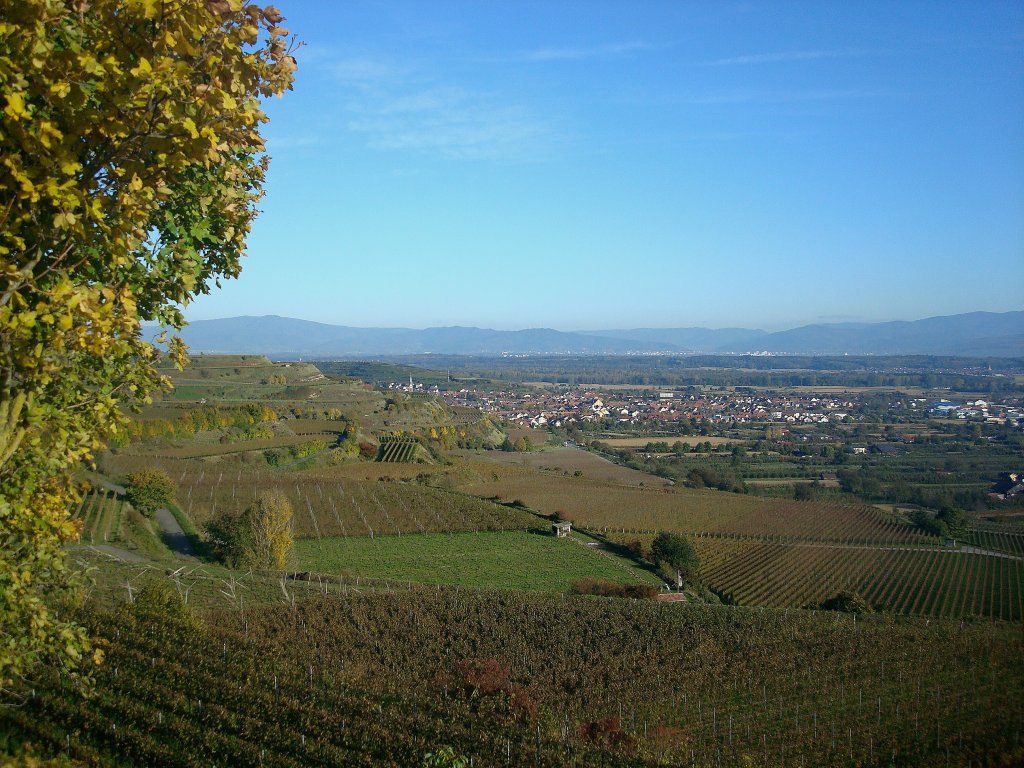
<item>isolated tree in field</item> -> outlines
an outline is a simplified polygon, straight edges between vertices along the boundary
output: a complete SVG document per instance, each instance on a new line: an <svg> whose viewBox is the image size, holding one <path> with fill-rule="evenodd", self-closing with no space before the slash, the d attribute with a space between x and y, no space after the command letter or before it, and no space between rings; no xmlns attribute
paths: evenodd
<svg viewBox="0 0 1024 768"><path fill-rule="evenodd" d="M283 492L274 489L260 494L243 516L244 523L248 530L248 551L244 555L245 562L253 567L281 570L286 568L293 544L293 538L291 533L293 510L290 502Z"/></svg>
<svg viewBox="0 0 1024 768"><path fill-rule="evenodd" d="M174 499L175 489L174 483L168 475L161 470L153 468L147 468L129 474L125 481L126 495L127 499L137 511L146 515L151 515L158 509L167 505Z"/></svg>
<svg viewBox="0 0 1024 768"><path fill-rule="evenodd" d="M260 494L252 505L240 514L224 516L207 524L206 529L213 550L221 560L232 567L282 570L287 566L293 544L292 525L293 509L289 500L281 491L274 489Z"/></svg>
<svg viewBox="0 0 1024 768"><path fill-rule="evenodd" d="M79 669L92 652L84 632L46 602L70 584L62 546L77 535L68 513L75 497L70 472L128 423L124 407L143 403L167 381L155 370L156 350L142 338L140 320L155 320L175 330L184 324L181 307L222 279L236 276L267 168L259 128L266 119L259 100L289 89L295 67L291 39L276 9L243 4L241 0L0 0L0 639L0 690L6 690L35 663L45 659L68 670ZM183 346L172 338L170 351L179 364L185 359Z"/></svg>
<svg viewBox="0 0 1024 768"><path fill-rule="evenodd" d="M684 536L666 532L662 532L657 535L651 545L651 557L662 575L669 581L691 581L695 579L698 571L699 561L697 555L688 539Z"/></svg>

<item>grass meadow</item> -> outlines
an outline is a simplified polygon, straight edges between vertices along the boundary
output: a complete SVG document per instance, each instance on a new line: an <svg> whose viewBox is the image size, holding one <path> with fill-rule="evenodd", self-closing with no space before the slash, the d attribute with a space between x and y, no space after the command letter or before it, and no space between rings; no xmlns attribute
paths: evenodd
<svg viewBox="0 0 1024 768"><path fill-rule="evenodd" d="M650 572L637 568L634 563L587 544L592 539L578 535L559 539L545 533L516 531L468 533L342 538L304 539L296 541L295 554L299 568L310 571L399 581L535 591L565 591L576 580L589 576L625 583L660 584L660 580Z"/></svg>

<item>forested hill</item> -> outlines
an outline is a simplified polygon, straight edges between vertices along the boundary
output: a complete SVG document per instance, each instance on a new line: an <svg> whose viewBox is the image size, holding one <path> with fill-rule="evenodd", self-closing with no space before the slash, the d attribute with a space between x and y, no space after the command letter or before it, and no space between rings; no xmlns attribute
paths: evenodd
<svg viewBox="0 0 1024 768"><path fill-rule="evenodd" d="M958 355L974 357L1024 357L1024 311L1000 313L979 312L919 320L878 323L809 325L774 333L738 328L650 328L567 332L544 328L509 331L457 326L420 329L398 328L367 328L326 324L276 316L242 317L195 321L182 332L186 342L195 352L255 354L325 358L347 356L433 354L572 354L685 353L738 353L765 352L781 354L836 355Z"/></svg>

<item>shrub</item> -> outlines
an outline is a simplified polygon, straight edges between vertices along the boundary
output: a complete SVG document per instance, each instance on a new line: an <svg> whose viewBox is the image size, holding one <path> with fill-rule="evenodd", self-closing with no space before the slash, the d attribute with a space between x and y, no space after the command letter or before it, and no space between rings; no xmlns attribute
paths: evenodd
<svg viewBox="0 0 1024 768"><path fill-rule="evenodd" d="M613 581L591 577L585 577L572 583L570 590L575 594L592 595L611 597L642 599L654 599L658 592L653 586L644 584L619 584Z"/></svg>
<svg viewBox="0 0 1024 768"><path fill-rule="evenodd" d="M854 591L842 591L822 602L820 606L821 610L827 610L858 614L864 614L869 613L873 610L866 599Z"/></svg>
<svg viewBox="0 0 1024 768"><path fill-rule="evenodd" d="M635 739L629 734L622 730L620 718L614 717L595 721L586 722L580 725L578 731L582 738L600 747L630 751L635 747Z"/></svg>
<svg viewBox="0 0 1024 768"><path fill-rule="evenodd" d="M291 522L293 511L289 499L280 490L272 489L261 494L241 515L226 515L207 524L206 529L209 542L216 556L229 566L283 570L287 565L293 543L291 535Z"/></svg>
<svg viewBox="0 0 1024 768"><path fill-rule="evenodd" d="M466 659L456 664L453 688L456 695L469 701L476 712L486 712L515 719L536 719L538 709L535 701L521 685L511 682L510 668L495 658L485 659Z"/></svg>
<svg viewBox="0 0 1024 768"><path fill-rule="evenodd" d="M129 474L125 480L127 498L134 508L143 514L150 516L159 508L167 505L173 500L175 493L175 487L173 482L167 474L161 470L153 468L146 468Z"/></svg>

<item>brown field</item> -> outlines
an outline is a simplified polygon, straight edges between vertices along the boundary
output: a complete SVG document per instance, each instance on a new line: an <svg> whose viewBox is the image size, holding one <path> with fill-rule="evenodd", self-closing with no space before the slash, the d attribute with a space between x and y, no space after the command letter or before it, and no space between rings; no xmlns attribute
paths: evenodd
<svg viewBox="0 0 1024 768"><path fill-rule="evenodd" d="M521 437L525 437L535 447L543 445L546 443L549 437L549 433L543 430L538 430L527 426L511 425L507 430L511 442L514 443Z"/></svg>
<svg viewBox="0 0 1024 768"><path fill-rule="evenodd" d="M865 543L928 543L933 541L917 533L915 529L888 521L882 512L867 505L847 505L830 502L804 502L768 499L710 490L634 487L583 477L557 475L520 466L501 466L486 479L462 485L467 492L484 497L499 497L504 501L520 500L536 511L547 514L556 512L580 525L596 530L615 530L629 532L651 532L663 530L691 533L709 532L761 537Z"/></svg>
<svg viewBox="0 0 1024 768"><path fill-rule="evenodd" d="M550 450L521 453L511 453L502 451L472 452L461 452L466 459L488 462L505 466L519 466L559 474L580 471L585 478L631 486L644 485L658 487L669 485L668 480L627 467L621 466L595 454L580 449L564 447Z"/></svg>

